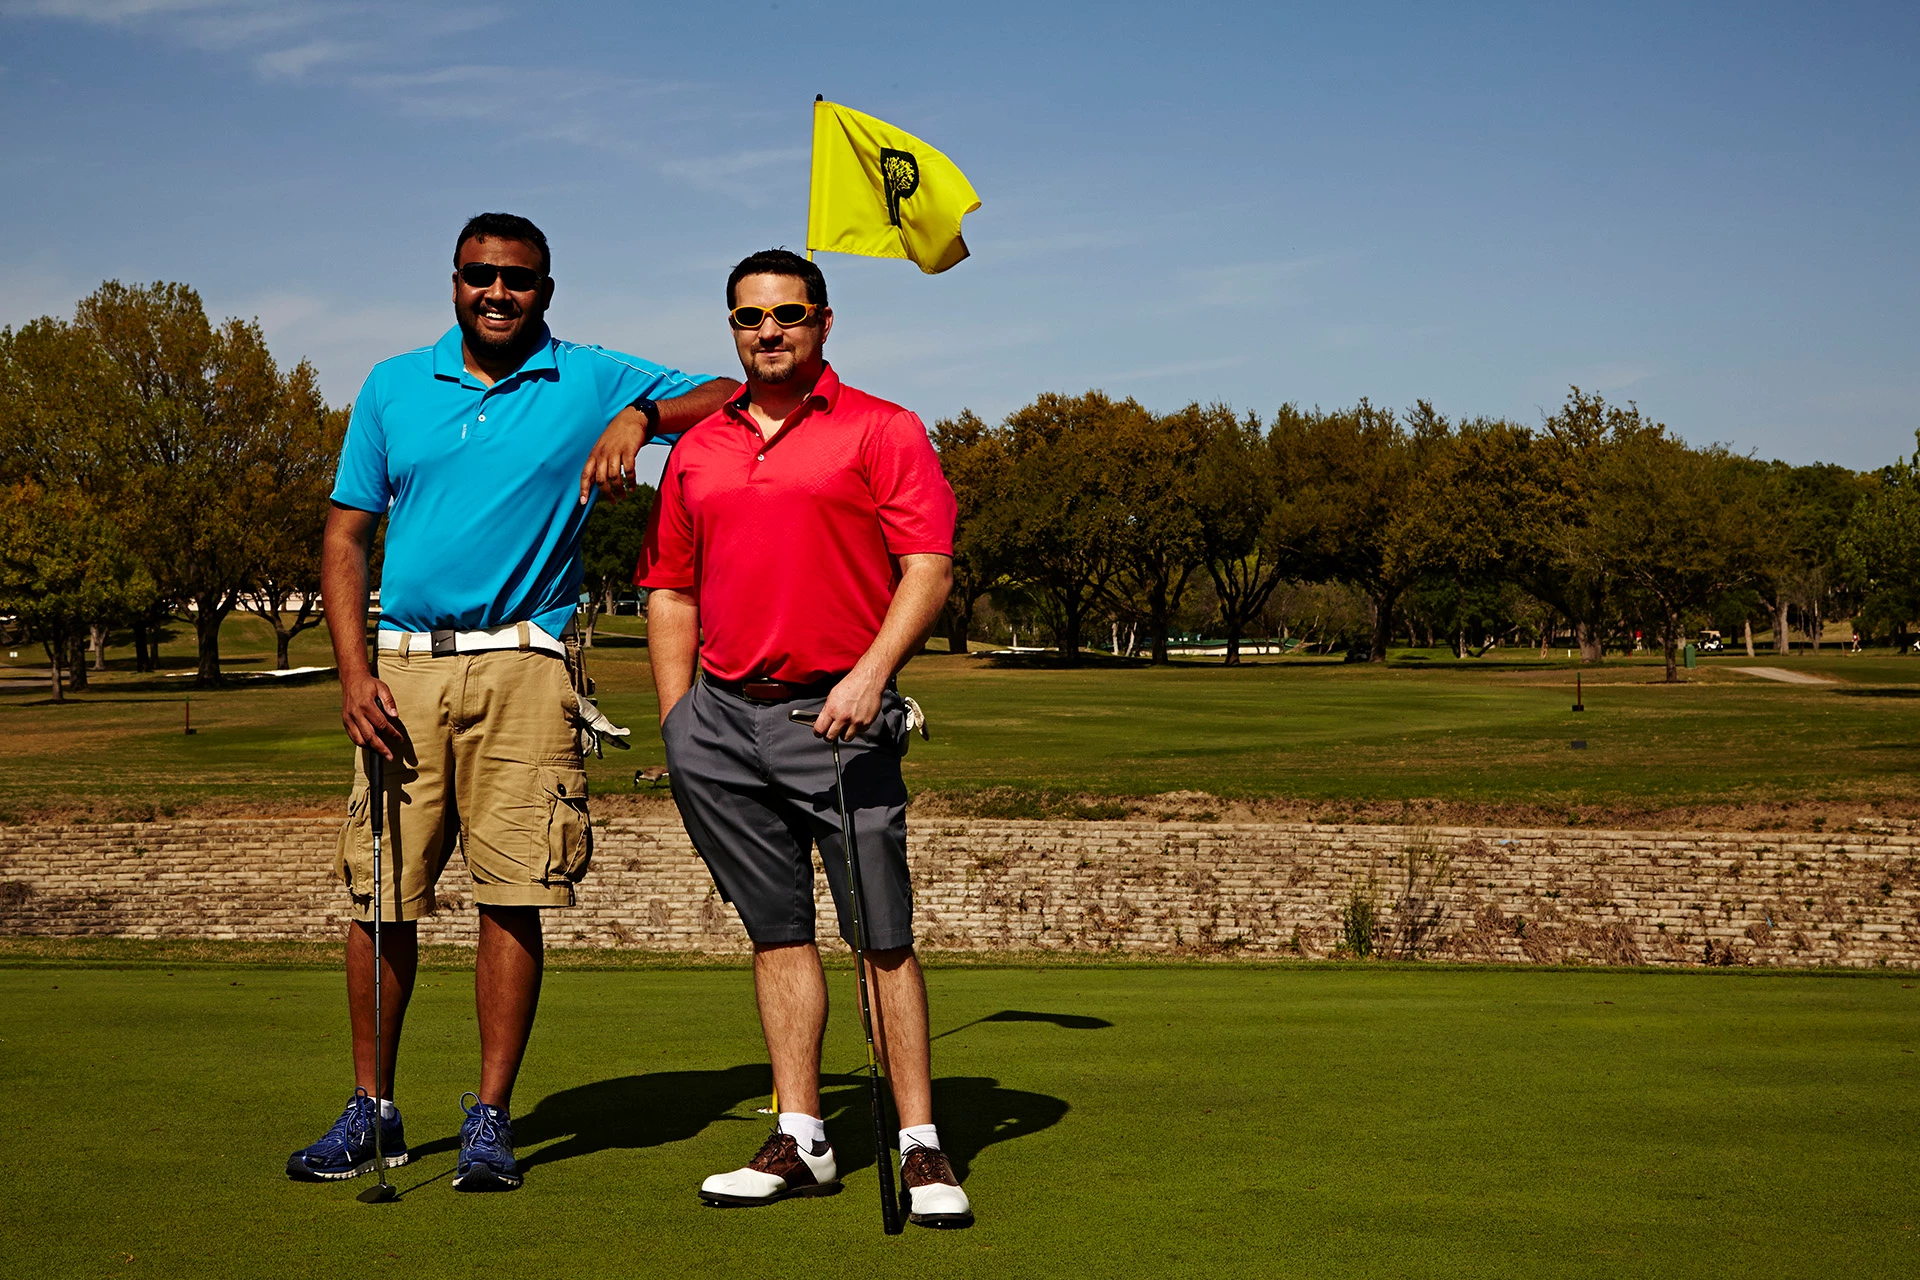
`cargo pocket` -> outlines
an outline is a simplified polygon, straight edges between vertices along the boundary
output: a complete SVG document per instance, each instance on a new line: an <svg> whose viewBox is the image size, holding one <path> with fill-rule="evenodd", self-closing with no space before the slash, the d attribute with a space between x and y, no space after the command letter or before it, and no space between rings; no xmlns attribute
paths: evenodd
<svg viewBox="0 0 1920 1280"><path fill-rule="evenodd" d="M370 900L372 883L371 860L370 785L364 777L357 777L348 801L348 815L337 838L336 873L354 897Z"/></svg>
<svg viewBox="0 0 1920 1280"><path fill-rule="evenodd" d="M592 853L592 831L587 804L587 777L584 769L542 766L538 772L540 786L548 807L547 842L547 867L542 883L578 882L588 870Z"/></svg>

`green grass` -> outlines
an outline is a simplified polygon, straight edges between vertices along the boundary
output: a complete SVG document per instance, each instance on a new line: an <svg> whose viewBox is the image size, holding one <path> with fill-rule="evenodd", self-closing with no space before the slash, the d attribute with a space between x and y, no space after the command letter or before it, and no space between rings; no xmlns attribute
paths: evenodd
<svg viewBox="0 0 1920 1280"><path fill-rule="evenodd" d="M902 678L929 709L935 734L907 757L908 782L921 794L989 814L1115 816L1127 808L1084 799L1193 791L1234 800L1274 799L1356 812L1439 801L1453 817L1561 818L1816 802L1914 806L1910 779L1920 754L1920 659L1886 656L1711 659L1679 686L1665 686L1656 660L1616 660L1584 674L1586 713L1571 712L1576 664L1511 652L1480 660L1401 652L1385 669L1290 657L1232 670L1198 660L1162 669L1105 664L1074 671L1009 667L994 659L925 655ZM337 805L348 773L335 684L249 684L202 694L182 678L156 679L116 670L65 706L52 705L41 688L10 686L0 696L0 810L23 815L71 805L131 816L198 805ZM634 769L662 762L649 669L634 619L616 619L592 661L606 708L635 731L636 748L589 764L599 794L629 792ZM271 634L254 618L231 619L226 634L232 670L271 665ZM1734 673L1740 665L1787 665L1836 680L1833 686L1788 686ZM191 634L184 629L165 653L167 671L191 669ZM295 663L327 663L322 632L300 637ZM181 733L188 698L198 734Z"/></svg>
<svg viewBox="0 0 1920 1280"><path fill-rule="evenodd" d="M0 969L0 1087L10 1104L4 1151L12 1181L0 1219L0 1255L19 1276L977 1276L1497 1276L1904 1275L1920 1266L1920 989L1895 977L1188 966L1065 970L933 970L939 1118L981 1215L974 1231L881 1237L862 1089L848 1074L830 1080L828 1128L848 1169L840 1196L733 1213L702 1208L692 1194L701 1176L744 1160L762 1136L768 1080L743 970L552 973L515 1118L528 1183L512 1196L462 1197L450 1192L457 1099L475 1070L469 975L459 968L426 972L410 1019L399 1093L419 1159L397 1173L403 1200L381 1209L354 1201L365 1180L338 1187L289 1183L279 1173L287 1152L317 1135L345 1097L343 1023L337 975L304 969ZM842 1073L862 1060L843 976L827 1064Z"/></svg>

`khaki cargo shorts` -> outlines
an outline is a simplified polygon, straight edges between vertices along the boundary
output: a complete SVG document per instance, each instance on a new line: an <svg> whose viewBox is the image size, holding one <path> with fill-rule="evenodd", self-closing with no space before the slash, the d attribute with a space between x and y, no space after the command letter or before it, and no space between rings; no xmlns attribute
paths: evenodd
<svg viewBox="0 0 1920 1280"><path fill-rule="evenodd" d="M574 886L588 870L592 848L586 777L575 731L576 701L563 659L537 650L496 650L452 655L381 653L379 676L393 692L405 738L396 759L385 766L387 808L382 847L382 915L388 921L417 919L435 913L435 886L458 842L472 875L477 905L560 907L574 904ZM371 793L361 751L356 748L349 816L339 839L336 869L352 895L355 919L372 920Z"/></svg>

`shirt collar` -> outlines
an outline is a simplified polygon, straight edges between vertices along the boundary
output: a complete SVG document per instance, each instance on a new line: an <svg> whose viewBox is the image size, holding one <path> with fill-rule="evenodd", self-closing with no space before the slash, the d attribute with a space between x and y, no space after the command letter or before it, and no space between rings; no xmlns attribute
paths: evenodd
<svg viewBox="0 0 1920 1280"><path fill-rule="evenodd" d="M800 407L811 411L831 413L836 405L841 389L841 384L830 363L826 363L810 394ZM739 414L745 414L751 398L750 385L743 383L740 391L728 404L728 408Z"/></svg>
<svg viewBox="0 0 1920 1280"><path fill-rule="evenodd" d="M463 351L463 334L457 323L433 347L433 371L435 377L480 386L478 380L466 369ZM494 386L499 386L515 378L543 371L558 372L554 351L557 344L543 322L540 341L515 373L497 381Z"/></svg>

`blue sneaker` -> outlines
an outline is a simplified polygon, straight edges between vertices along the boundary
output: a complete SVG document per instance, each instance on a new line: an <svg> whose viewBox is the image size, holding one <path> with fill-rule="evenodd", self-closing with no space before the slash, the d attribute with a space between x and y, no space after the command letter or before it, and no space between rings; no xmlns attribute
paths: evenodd
<svg viewBox="0 0 1920 1280"><path fill-rule="evenodd" d="M517 1189L523 1182L514 1155L509 1117L505 1110L482 1103L476 1095L470 1092L462 1096L461 1105L467 1116L460 1129L460 1150L452 1189L463 1192L504 1191Z"/></svg>
<svg viewBox="0 0 1920 1280"><path fill-rule="evenodd" d="M345 1180L374 1169L376 1160L373 1124L377 1111L373 1100L364 1089L356 1089L342 1114L322 1138L290 1156L285 1170L291 1179L310 1181ZM388 1167L404 1166L410 1158L398 1109L382 1126L380 1137L381 1152Z"/></svg>

